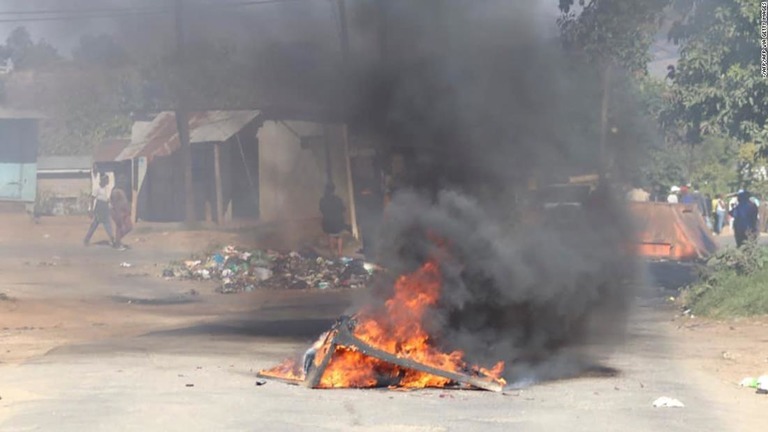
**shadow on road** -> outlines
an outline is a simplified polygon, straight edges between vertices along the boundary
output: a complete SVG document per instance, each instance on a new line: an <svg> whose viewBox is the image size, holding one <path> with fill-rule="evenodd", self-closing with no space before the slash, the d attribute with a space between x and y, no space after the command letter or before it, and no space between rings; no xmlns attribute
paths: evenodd
<svg viewBox="0 0 768 432"><path fill-rule="evenodd" d="M697 278L696 269L696 264L670 261L656 261L646 263L647 275L652 286L664 288L666 290L678 290L694 282Z"/></svg>
<svg viewBox="0 0 768 432"><path fill-rule="evenodd" d="M279 320L252 320L202 324L178 329L150 332L141 337L184 337L217 336L273 337L278 338L295 338L303 341L309 338L315 338L332 326L336 319L283 319Z"/></svg>

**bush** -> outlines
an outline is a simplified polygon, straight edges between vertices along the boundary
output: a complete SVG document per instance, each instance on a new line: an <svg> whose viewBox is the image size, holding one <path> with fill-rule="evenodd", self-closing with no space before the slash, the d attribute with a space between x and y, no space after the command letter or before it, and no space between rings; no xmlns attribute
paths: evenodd
<svg viewBox="0 0 768 432"><path fill-rule="evenodd" d="M699 281L684 290L682 296L683 304L695 314L719 317L746 316L768 314L768 248L757 245L756 242L751 242L740 248L729 248L718 253L707 261L706 265L699 268Z"/></svg>

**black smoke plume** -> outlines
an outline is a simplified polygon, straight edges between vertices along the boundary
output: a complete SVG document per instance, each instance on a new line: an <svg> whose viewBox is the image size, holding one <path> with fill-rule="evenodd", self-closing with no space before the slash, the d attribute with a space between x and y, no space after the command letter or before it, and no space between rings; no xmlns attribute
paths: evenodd
<svg viewBox="0 0 768 432"><path fill-rule="evenodd" d="M600 85L596 72L561 49L551 28L544 27L537 1L444 1L390 1L385 8L388 39L384 42L378 61L356 66L359 80L349 107L358 132L384 144L388 151L405 156L406 170L401 186L385 213L378 246L379 260L396 275L411 272L429 259L439 255L444 282L440 303L429 318L430 334L447 349L462 349L470 361L492 364L499 359L507 361L507 379L512 382L553 378L576 374L592 364L593 344L620 339L637 272L630 250L633 231L607 180L595 187L582 206L567 206L546 210L528 185L554 183L573 175L595 173L599 170ZM608 142L615 172L632 163L631 141L619 113L633 111L626 107L612 110L614 131ZM386 300L392 283L384 283L375 297Z"/></svg>

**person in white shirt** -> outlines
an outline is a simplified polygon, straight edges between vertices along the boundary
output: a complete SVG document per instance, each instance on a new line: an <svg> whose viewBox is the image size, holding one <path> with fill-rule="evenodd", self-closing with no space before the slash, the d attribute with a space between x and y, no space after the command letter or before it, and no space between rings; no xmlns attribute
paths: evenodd
<svg viewBox="0 0 768 432"><path fill-rule="evenodd" d="M109 177L103 174L100 178L99 187L94 190L93 218L92 222L86 235L83 242L85 246L88 246L92 237L99 225L103 225L112 246L115 246L116 244L112 229L110 209Z"/></svg>
<svg viewBox="0 0 768 432"><path fill-rule="evenodd" d="M679 202L678 195L677 195L680 190L680 188L676 186L673 186L670 188L670 192L667 198L667 202L669 203L676 204Z"/></svg>

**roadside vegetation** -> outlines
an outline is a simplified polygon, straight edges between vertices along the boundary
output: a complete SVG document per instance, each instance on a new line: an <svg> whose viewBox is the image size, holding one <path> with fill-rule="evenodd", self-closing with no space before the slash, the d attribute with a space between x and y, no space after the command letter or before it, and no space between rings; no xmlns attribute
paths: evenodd
<svg viewBox="0 0 768 432"><path fill-rule="evenodd" d="M700 268L700 276L698 281L684 290L681 299L687 310L696 315L720 318L742 317L768 314L768 248L750 243L740 248L731 248L723 250L708 260L706 264Z"/></svg>

